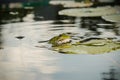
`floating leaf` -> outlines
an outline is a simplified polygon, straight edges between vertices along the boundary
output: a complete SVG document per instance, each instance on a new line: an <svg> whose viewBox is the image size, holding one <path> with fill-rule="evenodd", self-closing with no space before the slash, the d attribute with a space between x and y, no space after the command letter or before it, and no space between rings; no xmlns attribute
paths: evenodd
<svg viewBox="0 0 120 80"><path fill-rule="evenodd" d="M52 49L61 53L70 54L101 54L106 53L120 49L120 43L118 41L114 41L111 39L106 39L98 38L100 39L94 38L93 39L89 39L82 41L81 41L74 43L64 43L59 45L53 46L52 45Z"/></svg>
<svg viewBox="0 0 120 80"><path fill-rule="evenodd" d="M117 12L117 11L114 7L106 6L104 7L90 8L84 8L80 9L82 8L67 9L66 9L59 11L59 15L64 15L76 17L98 17L107 15L116 14Z"/></svg>

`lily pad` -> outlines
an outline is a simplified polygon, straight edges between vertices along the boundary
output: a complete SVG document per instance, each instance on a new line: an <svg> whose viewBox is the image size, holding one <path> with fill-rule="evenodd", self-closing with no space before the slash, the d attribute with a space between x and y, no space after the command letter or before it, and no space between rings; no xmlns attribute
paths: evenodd
<svg viewBox="0 0 120 80"><path fill-rule="evenodd" d="M76 17L98 17L102 16L109 15L117 13L117 11L114 7L106 6L104 7L90 8L84 8L80 9L82 8L67 9L66 9L59 11L59 15L64 15Z"/></svg>
<svg viewBox="0 0 120 80"><path fill-rule="evenodd" d="M113 22L120 23L120 14L112 14L114 15L109 15L103 16L101 17L107 21Z"/></svg>
<svg viewBox="0 0 120 80"><path fill-rule="evenodd" d="M97 39L93 38L92 40L92 38L90 39L81 41L81 40L75 43L69 42L68 44L68 42L60 44L61 45L54 45L54 43L50 43L55 46L51 46L52 48L52 50L58 51L58 52L66 54L100 54L107 53L118 50L120 49L120 42L110 39L98 38L100 39L95 38ZM58 35L57 37L59 38Z"/></svg>
<svg viewBox="0 0 120 80"><path fill-rule="evenodd" d="M63 7L74 7L72 8L77 7L88 7L93 5L93 3L91 2L81 2L69 1L64 1L58 0L60 1L55 1L51 0L49 3L53 5L63 5Z"/></svg>

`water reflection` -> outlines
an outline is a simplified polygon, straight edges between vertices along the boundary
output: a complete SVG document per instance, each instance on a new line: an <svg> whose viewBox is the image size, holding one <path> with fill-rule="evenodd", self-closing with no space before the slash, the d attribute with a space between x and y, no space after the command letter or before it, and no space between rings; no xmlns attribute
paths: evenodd
<svg viewBox="0 0 120 80"><path fill-rule="evenodd" d="M0 49L2 49L2 38L1 40L2 36L2 32L1 34L2 26L0 26Z"/></svg>
<svg viewBox="0 0 120 80"><path fill-rule="evenodd" d="M3 41L2 42L2 46L5 48L0 50L1 55L0 58L0 66L1 70L0 72L1 76L0 79L5 80L10 80L8 79L17 80L27 80L25 79L34 80L40 80L38 79L45 80L71 80L75 79L90 80L100 80L101 78L98 74L104 72L110 66L115 65L118 69L119 71L120 67L119 56L119 51L113 52L108 54L96 55L68 55L60 54L51 50L50 51L48 48L38 47L35 46L48 46L46 40L48 40L52 37L60 34L66 32L68 32L77 35L73 37L79 39L82 37L86 37L98 35L97 32L98 31L105 34L104 32L109 32L109 30L111 34L106 35L110 37L112 33L113 35L116 32L111 29L110 30L102 27L96 27L96 31L86 28L78 26L75 22L70 22L76 20L60 20L60 23L63 22L60 25L58 21L51 20L49 21L27 22L19 23L12 23L4 25L2 25L2 28L1 33ZM22 40L18 40L16 37L20 38ZM56 29L60 29L61 30L56 30ZM99 36L101 35L100 33ZM114 35L117 36L119 35ZM41 42L44 41L46 42Z"/></svg>
<svg viewBox="0 0 120 80"><path fill-rule="evenodd" d="M38 50L34 51L34 52L26 48L23 47L19 49L17 48L12 48L4 49L6 50L2 51L2 55L0 59L1 61L0 68L1 66L1 71L0 73L3 78L0 79L7 80L11 79L16 80L26 80L24 79L37 80L41 79L44 80L51 80L51 76L48 74L52 74L59 70L59 68L57 66L53 65L55 63L56 59L56 58L53 57L45 54L43 53L45 53L43 49L43 52ZM23 53L22 51L24 50L25 52ZM8 53L9 52L11 53Z"/></svg>
<svg viewBox="0 0 120 80"><path fill-rule="evenodd" d="M101 73L103 74L103 80L119 80L117 79L116 78L116 73L117 75L116 70L117 69L111 68L109 72L105 72Z"/></svg>
<svg viewBox="0 0 120 80"><path fill-rule="evenodd" d="M33 15L32 11L22 14L21 15L20 21L16 23L12 23L11 19L7 22L9 23L0 26L0 76L0 80L101 80L100 72L101 74L107 70L108 70L109 66L115 66L117 71L119 71L120 69L120 58L119 51L112 52L108 54L94 55L71 55L67 54L67 55L56 52L49 49L49 45L47 43L48 40L53 37L62 33L64 33L68 32L72 34L73 34L73 38L77 40L82 39L88 37L112 37L119 39L120 32L119 25L115 26L117 25L115 23L107 22L100 18L100 17L96 19L86 18L83 19L79 18L63 16L61 18L60 16L56 14L52 14L52 12L56 12L60 9L62 9L60 5L58 10L54 10L49 13L53 16L51 17L47 17L48 13L46 15L42 13ZM47 20L49 19L65 19L63 20ZM29 18L24 22L25 18L23 19L25 16ZM44 8L43 12L47 12L46 8L48 7ZM32 14L31 16L26 16L27 13ZM120 76L116 76L116 78L120 80ZM40 10L37 7L36 10ZM28 20L31 19L30 21ZM38 20L36 21L33 20Z"/></svg>

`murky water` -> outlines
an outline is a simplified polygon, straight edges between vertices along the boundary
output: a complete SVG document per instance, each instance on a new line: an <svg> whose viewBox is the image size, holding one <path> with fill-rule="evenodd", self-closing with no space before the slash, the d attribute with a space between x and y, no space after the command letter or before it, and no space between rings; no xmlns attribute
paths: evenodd
<svg viewBox="0 0 120 80"><path fill-rule="evenodd" d="M97 55L84 55L76 54L78 55L70 54L62 54L44 47L45 46L50 46L45 41L59 34L68 32L76 34L75 38L78 39L86 37L96 36L99 37L114 37L119 38L119 31L120 29L113 24L115 23L104 22L106 21L99 19L101 18L95 19L97 18L93 19L91 23L91 19L87 18L83 20L82 22L80 18L76 18L72 19L70 18L66 20L56 20L38 21L22 22L14 23L10 23L2 25L1 26L1 32L0 36L1 41L0 52L0 80L102 80L102 73L104 72L108 72L112 65L116 70L116 72L120 73L120 51L116 51L106 54L108 53ZM118 75L117 73L116 78L120 79L119 74Z"/></svg>

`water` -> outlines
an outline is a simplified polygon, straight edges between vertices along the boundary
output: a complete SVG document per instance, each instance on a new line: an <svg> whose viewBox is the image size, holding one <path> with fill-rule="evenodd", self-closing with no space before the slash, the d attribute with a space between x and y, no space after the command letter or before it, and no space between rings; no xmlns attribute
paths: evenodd
<svg viewBox="0 0 120 80"><path fill-rule="evenodd" d="M120 80L120 76L119 78L120 72L120 54L119 56L120 51L116 51L109 53L102 54L96 55L82 54L62 54L44 47L45 46L49 46L46 41L53 37L62 33L70 32L71 33L75 33L76 35L75 37L79 39L79 37L88 37L92 36L103 37L115 37L119 38L119 28L114 26L113 23L109 23L111 25L99 25L101 24L106 23L108 24L108 22L104 22L106 21L100 19L99 17L96 21L96 19L91 19L93 20L92 23L94 24L90 24L89 20L91 20L87 18L85 22L80 23L81 19L79 18L69 18L65 20L46 20L38 21L30 20L25 22L9 23L2 25L1 26L1 33L0 37L1 41L0 58L0 80L102 80L102 73L104 72L108 72L112 65L115 68L117 73L116 78ZM96 24L100 23L97 25Z"/></svg>

